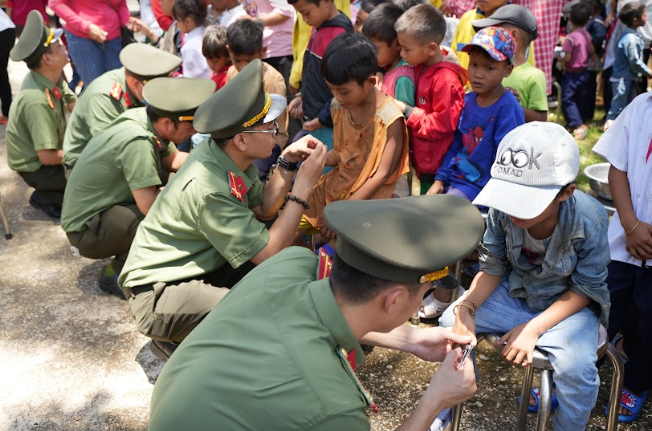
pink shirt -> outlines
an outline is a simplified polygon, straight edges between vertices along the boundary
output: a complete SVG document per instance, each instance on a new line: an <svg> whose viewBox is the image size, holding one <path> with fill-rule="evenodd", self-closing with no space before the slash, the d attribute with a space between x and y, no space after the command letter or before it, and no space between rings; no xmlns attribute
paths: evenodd
<svg viewBox="0 0 652 431"><path fill-rule="evenodd" d="M56 14L66 22L65 29L78 36L88 38L88 27L93 23L108 33L107 40L111 40L120 37L120 27L126 25L130 17L130 13L125 0L49 0L49 5Z"/></svg>
<svg viewBox="0 0 652 431"><path fill-rule="evenodd" d="M593 51L590 33L584 28L583 28L570 32L566 37L562 48L566 55L570 55L570 61L566 63L565 71L573 73L582 72L587 69L589 59Z"/></svg>
<svg viewBox="0 0 652 431"><path fill-rule="evenodd" d="M247 14L255 18L273 12L289 17L283 22L277 25L269 26L265 26L263 37L263 46L267 47L267 52L265 58L287 56L292 54L292 36L295 14L294 8L285 0L242 0L242 4L246 10Z"/></svg>
<svg viewBox="0 0 652 431"><path fill-rule="evenodd" d="M47 0L17 0L13 1L9 0L7 3L7 7L13 7L12 20L16 25L24 26L28 15L31 10L36 10L41 13L46 24L48 23L48 17L45 10L47 4Z"/></svg>

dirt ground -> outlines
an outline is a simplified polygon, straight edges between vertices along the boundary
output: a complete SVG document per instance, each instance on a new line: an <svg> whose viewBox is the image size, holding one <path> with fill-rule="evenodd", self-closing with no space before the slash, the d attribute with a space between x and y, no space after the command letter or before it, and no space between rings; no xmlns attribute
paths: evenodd
<svg viewBox="0 0 652 431"><path fill-rule="evenodd" d="M0 430L146 430L149 402L153 385L164 364L150 353L148 340L137 332L126 302L98 291L97 280L103 262L75 256L59 224L28 205L30 190L17 174L8 169L6 162L5 127L0 125L0 192L14 237L9 241L0 236L0 387ZM370 416L373 430L390 430L397 426L412 411L437 367L406 354L375 348L359 371L362 382L373 394L381 412ZM463 416L462 428L468 430L509 430L515 427L516 397L520 392L521 370L502 362L485 344L479 347L478 364L482 377L478 392L468 403ZM601 371L602 383L598 402L592 413L588 430L605 429L604 409L611 372L606 364ZM621 426L621 430L652 430L652 413L649 402L635 425ZM22 64L10 63L10 75L14 92L18 91L26 70ZM530 419L530 428L534 426L534 415Z"/></svg>

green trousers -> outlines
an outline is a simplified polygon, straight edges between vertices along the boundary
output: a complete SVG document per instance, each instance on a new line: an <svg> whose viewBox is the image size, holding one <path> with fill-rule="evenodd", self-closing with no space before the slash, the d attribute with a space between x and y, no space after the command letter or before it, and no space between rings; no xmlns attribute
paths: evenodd
<svg viewBox="0 0 652 431"><path fill-rule="evenodd" d="M144 335L157 340L169 342L181 342L225 296L234 285L256 266L248 262L235 270L228 264L214 272L203 275L195 279L183 280L166 283L161 282L153 285L153 289L136 295L132 294L128 301L139 331Z"/></svg>
<svg viewBox="0 0 652 431"><path fill-rule="evenodd" d="M19 174L27 184L35 189L35 194L40 203L44 205L51 205L60 208L62 204L66 183L66 179L63 166L59 165L44 165L35 172L19 172Z"/></svg>
<svg viewBox="0 0 652 431"><path fill-rule="evenodd" d="M112 266L116 272L120 272L126 259L140 222L145 217L138 209L136 204L124 206L117 205L104 211L87 221L85 229L79 232L72 232L66 233L71 244L79 249L80 254L85 257L95 259L102 259L115 256Z"/></svg>

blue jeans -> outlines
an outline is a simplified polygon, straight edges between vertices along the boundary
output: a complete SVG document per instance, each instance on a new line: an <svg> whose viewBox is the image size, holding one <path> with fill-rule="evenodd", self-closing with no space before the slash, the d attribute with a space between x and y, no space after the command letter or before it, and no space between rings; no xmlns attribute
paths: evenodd
<svg viewBox="0 0 652 431"><path fill-rule="evenodd" d="M616 82L610 82L613 94L610 108L607 114L607 120L615 120L625 107L636 97L638 82L637 80L631 80L629 79L621 78Z"/></svg>
<svg viewBox="0 0 652 431"><path fill-rule="evenodd" d="M569 128L574 128L578 127L589 120L586 107L587 103L586 100L589 87L589 75L587 71L577 73L566 72L563 76L562 81L562 110Z"/></svg>
<svg viewBox="0 0 652 431"><path fill-rule="evenodd" d="M559 408L556 413L553 424L556 431L573 431L585 429L592 409L596 402L599 388L599 378L596 365L599 322L592 310L585 308L552 327L539 337L536 346L547 353L553 368L553 379L556 386L556 393L559 403ZM541 313L531 312L524 299L510 297L506 276L502 278L497 288L485 302L478 308L475 319L477 333L504 333L531 320ZM465 297L463 296L446 310L440 319L440 326L452 327L455 319L451 309Z"/></svg>
<svg viewBox="0 0 652 431"><path fill-rule="evenodd" d="M120 68L122 65L119 58L119 54L122 48L122 43L120 37L100 43L94 41L88 38L77 36L67 31L66 32L69 54L84 83L85 88L95 79L108 71Z"/></svg>

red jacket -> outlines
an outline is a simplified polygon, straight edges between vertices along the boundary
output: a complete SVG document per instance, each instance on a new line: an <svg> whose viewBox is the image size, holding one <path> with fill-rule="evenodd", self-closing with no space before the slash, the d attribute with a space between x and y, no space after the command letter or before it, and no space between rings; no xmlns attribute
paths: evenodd
<svg viewBox="0 0 652 431"><path fill-rule="evenodd" d="M464 106L465 94L464 87L468 80L467 73L459 64L453 52L441 48L446 59L436 64L428 67L422 65L415 67L416 87L416 94L415 105L406 123L411 131L411 159L417 175L426 174L435 174L452 142Z"/></svg>

